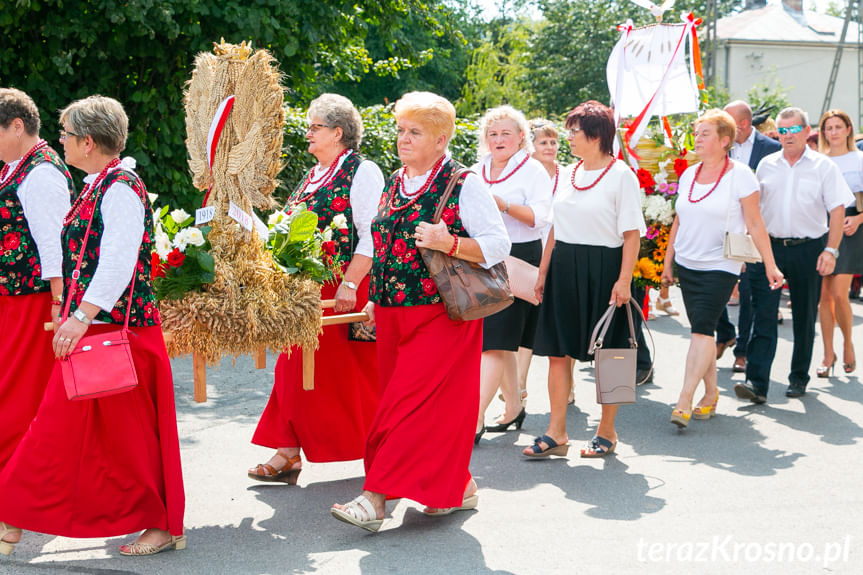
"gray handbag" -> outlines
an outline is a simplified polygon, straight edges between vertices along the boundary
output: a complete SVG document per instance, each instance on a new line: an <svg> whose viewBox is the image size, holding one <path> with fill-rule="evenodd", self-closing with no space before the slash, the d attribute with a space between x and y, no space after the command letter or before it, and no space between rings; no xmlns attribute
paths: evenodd
<svg viewBox="0 0 863 575"><path fill-rule="evenodd" d="M630 335L629 340L630 348L603 348L603 341L611 322L617 306L613 302L595 325L591 338L588 353L594 356L594 363L596 390L596 399L598 404L630 404L636 402L636 390L637 348L636 338L631 307L636 305L630 299L630 303L625 306L626 310ZM641 312L636 307L636 313Z"/></svg>

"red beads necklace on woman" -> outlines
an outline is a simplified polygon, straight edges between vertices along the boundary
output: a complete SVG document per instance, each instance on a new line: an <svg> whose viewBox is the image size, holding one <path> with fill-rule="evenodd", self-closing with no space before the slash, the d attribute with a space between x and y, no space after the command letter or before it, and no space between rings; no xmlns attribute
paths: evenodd
<svg viewBox="0 0 863 575"><path fill-rule="evenodd" d="M66 217L64 218L63 225L66 226L76 219L78 214L82 208L84 203L91 194L92 191L97 189L107 175L107 172L120 164L119 158L114 158L109 162L92 182L85 187L75 201Z"/></svg>
<svg viewBox="0 0 863 575"><path fill-rule="evenodd" d="M482 176L485 182L490 185L498 184L504 182L517 172L531 157L527 154L524 159L507 175L497 180L493 180L489 179L486 175L485 165L483 165L482 170Z"/></svg>
<svg viewBox="0 0 863 575"><path fill-rule="evenodd" d="M0 187L4 186L22 171L34 154L41 149L47 146L47 142L43 139L40 139L21 159L12 173L7 176L9 169L9 164L4 165L0 173Z"/></svg>
<svg viewBox="0 0 863 575"><path fill-rule="evenodd" d="M436 162L432 168L427 179L421 187L414 193L409 193L405 190L404 183L405 172L406 168L402 168L397 176L397 184L392 192L388 201L388 209L390 214L395 212L404 210L416 203L421 196L429 189L438 171L444 162L446 156L441 156ZM397 206L394 205L395 197L399 193L411 199L403 205Z"/></svg>
<svg viewBox="0 0 863 575"><path fill-rule="evenodd" d="M713 186L705 195L700 198L693 200L692 196L695 183L701 172L703 167L703 161L698 167L691 183L689 191L688 198L691 203L697 203L703 200L712 194L712 193L718 186L722 178L726 172L729 164L729 159L727 155L722 170Z"/></svg>
<svg viewBox="0 0 863 575"><path fill-rule="evenodd" d="M555 164L555 174L553 190L552 191L552 195L554 195L558 186L559 176L559 165Z"/></svg>
<svg viewBox="0 0 863 575"><path fill-rule="evenodd" d="M613 156L610 162L594 182L589 185L584 187L580 187L575 184L575 175L579 167L585 162L582 158L573 170L571 176L571 183L574 189L578 191L585 191L590 189L597 185L600 181L608 172L615 163Z"/></svg>
<svg viewBox="0 0 863 575"><path fill-rule="evenodd" d="M296 204L302 203L308 200L322 187L329 183L330 177L334 175L335 170L342 158L352 151L349 148L342 151L334 160L322 176L316 180L312 178L315 168L310 169L306 177L302 187L294 196L301 196L305 191L309 185L318 184L320 183L314 191L305 196L290 202Z"/></svg>

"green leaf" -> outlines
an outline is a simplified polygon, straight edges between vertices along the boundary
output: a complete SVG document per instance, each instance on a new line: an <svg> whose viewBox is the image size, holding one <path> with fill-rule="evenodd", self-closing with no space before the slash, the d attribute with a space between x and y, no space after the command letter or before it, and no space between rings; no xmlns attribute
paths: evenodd
<svg viewBox="0 0 863 575"><path fill-rule="evenodd" d="M300 242L305 241L313 237L318 223L318 217L316 213L310 211L306 211L299 214L292 219L290 225L290 232L288 238L288 243Z"/></svg>

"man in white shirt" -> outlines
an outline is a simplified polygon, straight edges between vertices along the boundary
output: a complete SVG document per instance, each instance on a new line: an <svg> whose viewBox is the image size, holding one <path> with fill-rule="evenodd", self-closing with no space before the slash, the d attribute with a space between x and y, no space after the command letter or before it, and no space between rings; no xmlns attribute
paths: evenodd
<svg viewBox="0 0 863 575"><path fill-rule="evenodd" d="M787 397L798 397L804 394L808 380L815 334L815 324L822 276L831 274L834 268L841 238L845 204L853 198L835 162L808 148L806 142L810 129L806 113L798 108L786 108L778 115L777 122L782 150L767 156L759 163L756 173L761 189L760 205L777 264L785 275L791 295L794 339ZM747 354L746 381L733 386L737 397L759 403L766 401L770 372L777 345L777 316L781 291L768 285L763 264L747 264L751 281L754 327Z"/></svg>

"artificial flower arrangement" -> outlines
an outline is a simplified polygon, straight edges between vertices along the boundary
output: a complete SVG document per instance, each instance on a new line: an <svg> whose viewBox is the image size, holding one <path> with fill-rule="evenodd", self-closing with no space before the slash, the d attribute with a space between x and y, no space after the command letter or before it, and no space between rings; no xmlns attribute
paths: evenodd
<svg viewBox="0 0 863 575"><path fill-rule="evenodd" d="M349 242L347 220L344 214L337 214L324 230L318 228L318 216L315 212L308 210L305 203L300 203L285 211L277 211L270 215L267 222L269 231L267 245L276 264L287 274L300 273L321 284L341 277L347 262L342 260L337 242Z"/></svg>
<svg viewBox="0 0 863 575"><path fill-rule="evenodd" d="M152 255L152 276L156 297L160 300L171 299L178 300L191 291L201 291L204 285L215 282L215 261L209 252L210 246L207 238L210 228L205 226L199 228L194 226L195 217L180 209L170 210L170 206L165 206L154 216L155 224L155 250Z"/></svg>

